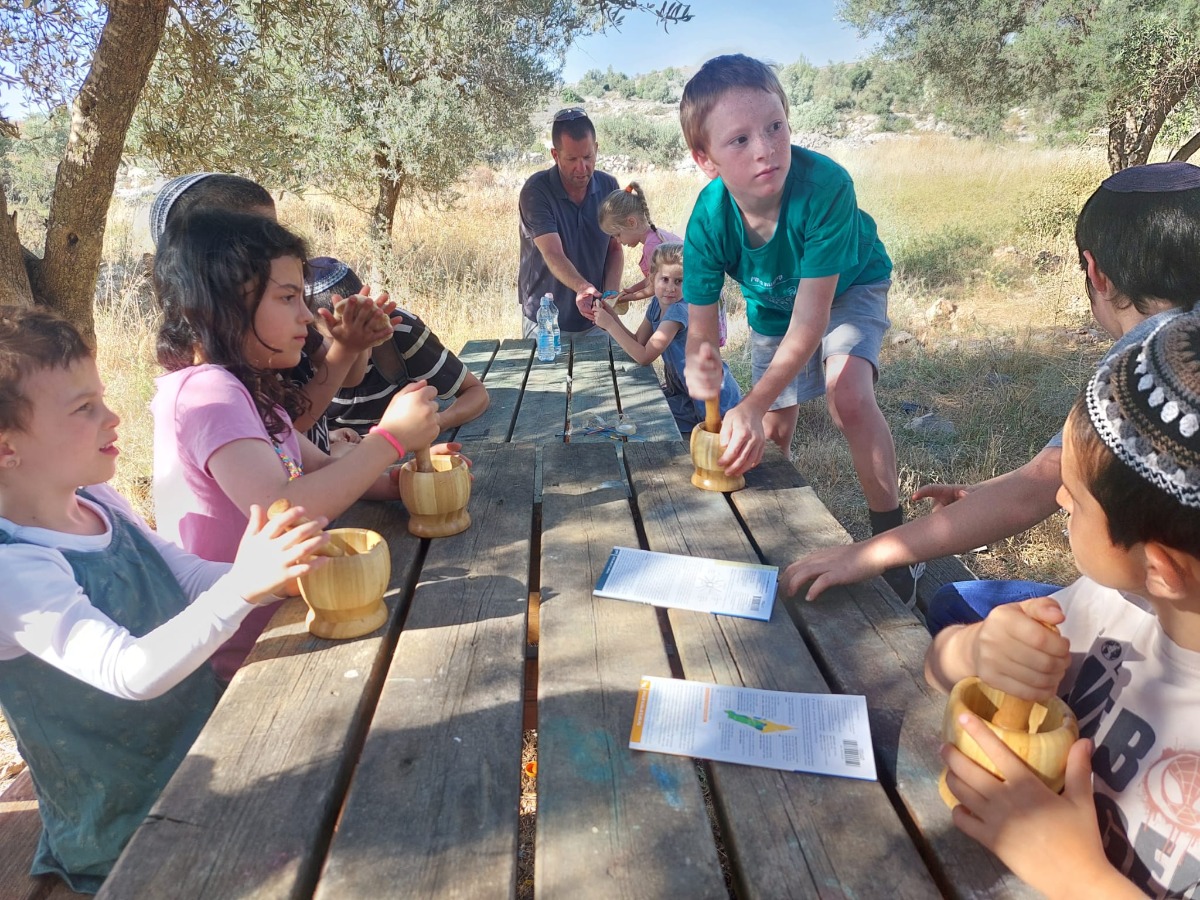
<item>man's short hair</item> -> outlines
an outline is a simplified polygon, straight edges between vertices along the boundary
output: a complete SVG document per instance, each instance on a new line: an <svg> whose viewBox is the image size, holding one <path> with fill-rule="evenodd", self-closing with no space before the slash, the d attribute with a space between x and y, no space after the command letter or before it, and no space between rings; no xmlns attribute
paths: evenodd
<svg viewBox="0 0 1200 900"><path fill-rule="evenodd" d="M725 93L737 89L757 89L779 96L786 117L789 109L788 98L773 69L765 63L742 54L732 54L715 57L707 61L685 86L680 105L680 121L685 140L692 152L708 152L705 124L709 115Z"/></svg>
<svg viewBox="0 0 1200 900"><path fill-rule="evenodd" d="M558 111L555 115L552 124L551 134L552 146L556 149L561 149L561 138L564 133L573 140L580 141L590 136L594 141L596 137L596 131L592 122L582 107L575 106Z"/></svg>

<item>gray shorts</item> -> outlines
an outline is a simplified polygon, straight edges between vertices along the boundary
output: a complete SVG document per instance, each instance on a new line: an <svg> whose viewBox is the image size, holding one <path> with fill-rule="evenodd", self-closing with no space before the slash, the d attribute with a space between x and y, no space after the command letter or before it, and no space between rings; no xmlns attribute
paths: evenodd
<svg viewBox="0 0 1200 900"><path fill-rule="evenodd" d="M880 352L884 335L890 323L887 317L887 296L891 280L853 286L835 298L832 305L829 325L820 347L794 380L785 388L771 406L770 410L783 409L825 394L824 363L828 357L842 355L859 357L871 363L878 378ZM750 329L752 382L756 385L772 360L784 336L764 336Z"/></svg>

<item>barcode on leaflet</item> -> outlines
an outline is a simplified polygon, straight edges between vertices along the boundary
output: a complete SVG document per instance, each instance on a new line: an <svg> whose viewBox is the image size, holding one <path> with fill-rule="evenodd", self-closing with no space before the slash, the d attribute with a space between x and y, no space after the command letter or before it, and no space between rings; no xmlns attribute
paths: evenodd
<svg viewBox="0 0 1200 900"><path fill-rule="evenodd" d="M858 742L854 740L843 740L843 753L844 761L848 766L861 767L861 754Z"/></svg>
<svg viewBox="0 0 1200 900"><path fill-rule="evenodd" d="M754 595L751 599L750 603L751 609L757 611L761 606L763 599L763 595Z"/></svg>

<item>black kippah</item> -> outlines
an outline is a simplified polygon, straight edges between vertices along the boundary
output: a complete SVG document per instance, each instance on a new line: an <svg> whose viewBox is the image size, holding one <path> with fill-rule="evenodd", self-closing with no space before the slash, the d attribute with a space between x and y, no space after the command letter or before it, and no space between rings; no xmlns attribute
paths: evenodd
<svg viewBox="0 0 1200 900"><path fill-rule="evenodd" d="M1131 167L1115 173L1102 182L1101 188L1118 193L1167 193L1200 188L1200 167L1184 162L1162 162Z"/></svg>
<svg viewBox="0 0 1200 900"><path fill-rule="evenodd" d="M346 264L332 257L318 257L308 261L308 275L305 281L306 292L310 297L314 297L328 290L341 281L350 271Z"/></svg>

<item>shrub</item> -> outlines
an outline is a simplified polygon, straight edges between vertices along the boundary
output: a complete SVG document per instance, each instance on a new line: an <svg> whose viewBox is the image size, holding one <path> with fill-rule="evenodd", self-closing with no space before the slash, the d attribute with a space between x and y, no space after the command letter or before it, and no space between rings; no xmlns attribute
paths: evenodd
<svg viewBox="0 0 1200 900"><path fill-rule="evenodd" d="M907 132L912 130L914 126L912 120L908 117L888 112L881 115L875 129L880 132L894 133Z"/></svg>
<svg viewBox="0 0 1200 900"><path fill-rule="evenodd" d="M636 160L669 167L688 153L677 121L673 118L650 118L635 113L595 119L599 141L605 153L627 155Z"/></svg>
<svg viewBox="0 0 1200 900"><path fill-rule="evenodd" d="M790 117L793 130L804 132L817 132L827 134L835 134L839 129L840 120L834 104L829 98L823 98L796 105Z"/></svg>
<svg viewBox="0 0 1200 900"><path fill-rule="evenodd" d="M927 288L938 288L964 280L965 276L984 262L987 251L979 235L959 226L946 226L935 232L920 234L904 239L888 248L896 270L896 277L921 284Z"/></svg>
<svg viewBox="0 0 1200 900"><path fill-rule="evenodd" d="M1066 235L1072 235L1077 217L1085 201L1097 187L1104 176L1092 166L1074 162L1057 166L1053 177L1047 178L1021 205L1019 220L1021 228L1040 240L1049 240Z"/></svg>
<svg viewBox="0 0 1200 900"><path fill-rule="evenodd" d="M568 105L575 104L580 104L584 102L584 97L569 86L563 88L560 93L560 98L563 103Z"/></svg>

